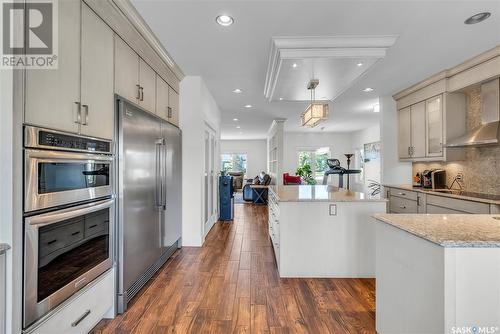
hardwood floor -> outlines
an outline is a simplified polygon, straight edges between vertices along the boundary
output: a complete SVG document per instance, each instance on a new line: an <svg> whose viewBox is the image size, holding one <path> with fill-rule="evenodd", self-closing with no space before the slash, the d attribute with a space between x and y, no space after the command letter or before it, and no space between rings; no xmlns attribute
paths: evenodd
<svg viewBox="0 0 500 334"><path fill-rule="evenodd" d="M267 207L248 204L235 205L235 222L217 222L209 234L202 248L185 247L178 251L131 303L127 312L112 320L104 320L93 330L93 334L119 333L267 333L375 333L375 283L373 279L279 279L267 228Z"/></svg>

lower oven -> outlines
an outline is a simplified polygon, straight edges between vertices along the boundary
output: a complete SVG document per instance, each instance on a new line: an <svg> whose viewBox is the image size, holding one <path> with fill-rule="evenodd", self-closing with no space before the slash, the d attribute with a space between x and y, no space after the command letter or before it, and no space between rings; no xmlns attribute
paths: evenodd
<svg viewBox="0 0 500 334"><path fill-rule="evenodd" d="M44 316L87 284L112 267L114 200L108 199L24 218L24 313L23 324L25 328Z"/></svg>

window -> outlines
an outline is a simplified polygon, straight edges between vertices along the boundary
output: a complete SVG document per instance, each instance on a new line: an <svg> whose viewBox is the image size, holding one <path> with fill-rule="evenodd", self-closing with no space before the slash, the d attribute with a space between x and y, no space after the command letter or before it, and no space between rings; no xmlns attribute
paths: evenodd
<svg viewBox="0 0 500 334"><path fill-rule="evenodd" d="M316 149L300 149L298 152L298 167L301 168L308 165L311 170L311 177L317 184L321 184L323 180L324 172L328 169L327 160L331 155L329 146Z"/></svg>
<svg viewBox="0 0 500 334"><path fill-rule="evenodd" d="M246 173L247 169L247 154L243 153L228 153L224 154L221 154L221 170L226 171L224 172L234 171Z"/></svg>

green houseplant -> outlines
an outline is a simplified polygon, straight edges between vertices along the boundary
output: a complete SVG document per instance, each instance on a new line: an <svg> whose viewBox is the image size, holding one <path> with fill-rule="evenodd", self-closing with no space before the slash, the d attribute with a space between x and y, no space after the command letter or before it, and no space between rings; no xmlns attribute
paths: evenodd
<svg viewBox="0 0 500 334"><path fill-rule="evenodd" d="M316 180L312 177L312 170L310 164L306 163L296 169L296 175L299 175L303 179L306 184L310 185L314 185L316 184Z"/></svg>

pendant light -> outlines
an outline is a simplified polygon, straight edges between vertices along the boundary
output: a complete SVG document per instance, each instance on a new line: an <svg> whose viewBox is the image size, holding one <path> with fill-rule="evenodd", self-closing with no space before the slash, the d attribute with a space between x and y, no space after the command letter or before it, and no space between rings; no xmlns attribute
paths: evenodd
<svg viewBox="0 0 500 334"><path fill-rule="evenodd" d="M319 79L312 79L308 84L307 89L310 90L311 99L311 103L301 115L301 125L303 126L312 128L316 126L320 123L328 118L329 108L328 103L316 102L315 99L315 89L319 84Z"/></svg>

